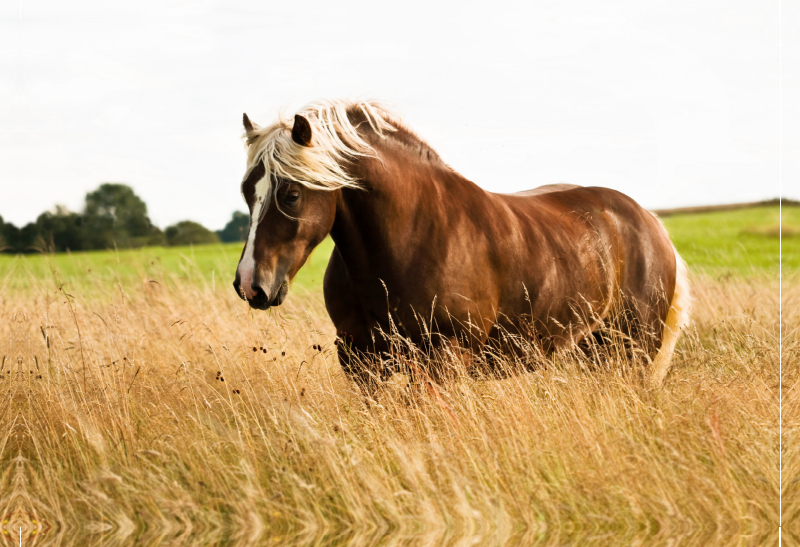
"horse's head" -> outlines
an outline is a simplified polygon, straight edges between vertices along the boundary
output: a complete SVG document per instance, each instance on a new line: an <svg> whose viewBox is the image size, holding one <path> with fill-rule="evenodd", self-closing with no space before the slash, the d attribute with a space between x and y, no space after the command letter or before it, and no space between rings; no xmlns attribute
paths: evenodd
<svg viewBox="0 0 800 547"><path fill-rule="evenodd" d="M305 164L313 164L314 160L311 125L305 117L296 115L292 126L285 121L264 130L252 124L245 113L244 124L248 136L249 152L248 168L242 184L242 192L250 212L250 225L247 240L239 262L233 285L237 293L255 309L265 309L282 304L288 292L289 283L314 249L331 230L335 215L337 194L334 187L311 180L312 170L300 168Z"/></svg>

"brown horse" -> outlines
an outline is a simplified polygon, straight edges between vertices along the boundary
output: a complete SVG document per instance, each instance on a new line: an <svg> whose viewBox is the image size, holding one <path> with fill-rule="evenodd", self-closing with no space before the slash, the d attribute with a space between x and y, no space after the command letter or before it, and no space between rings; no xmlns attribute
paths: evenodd
<svg viewBox="0 0 800 547"><path fill-rule="evenodd" d="M379 356L389 348L380 333L396 330L415 343L449 343L477 350L510 331L532 337L546 353L576 346L603 325L615 322L653 359L652 382L662 383L681 327L686 324L690 302L686 269L659 220L624 194L607 188L554 185L515 194L498 194L485 191L450 168L435 151L380 105L370 102L326 101L312 104L293 117L261 129L244 116L249 162L241 188L251 214L250 229L233 284L238 294L254 308L265 310L284 302L290 282L316 245L330 233L335 245L324 279L325 304L336 329L349 343L340 345L340 363L357 382L384 370L364 370L364 363L380 369L380 358L351 366L346 353L352 351ZM436 337L425 334L432 326Z"/></svg>

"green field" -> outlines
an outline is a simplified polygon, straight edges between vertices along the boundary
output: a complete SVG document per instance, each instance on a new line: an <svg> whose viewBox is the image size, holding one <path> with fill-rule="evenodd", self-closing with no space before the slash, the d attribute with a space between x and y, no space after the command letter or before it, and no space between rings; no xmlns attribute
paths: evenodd
<svg viewBox="0 0 800 547"><path fill-rule="evenodd" d="M204 284L215 289L231 287L243 245L239 243L205 245L194 247L148 247L140 249L113 251L98 251L75 253L62 253L51 255L0 255L0 281L11 290L24 290L31 279L41 282L51 280L57 287L63 283L66 290L80 291L83 287L107 284L112 287L121 284L125 286L151 282L174 284L190 282ZM333 242L328 238L313 252L308 261L295 278L292 289L297 293L318 289L321 285L328 259L333 248Z"/></svg>
<svg viewBox="0 0 800 547"><path fill-rule="evenodd" d="M66 290L78 290L85 285L132 285L154 281L161 283L184 283L189 281L227 289L231 284L242 247L240 243L192 247L154 247L132 250L67 253L52 255L0 255L0 279L5 287L11 290L25 290L31 279L41 282L52 281L56 287L63 284ZM780 244L778 239L779 209L776 205L728 211L673 215L663 219L673 241L693 272L716 276L764 274L778 274ZM800 270L800 207L783 207L783 259L784 273ZM300 294L320 288L333 243L327 238L314 252L294 281L294 294Z"/></svg>
<svg viewBox="0 0 800 547"><path fill-rule="evenodd" d="M781 225L780 210L776 205L728 211L675 215L662 219L674 244L692 270L705 272L711 275L748 275L762 273L777 275L780 262L780 248L779 229ZM782 213L783 239L783 274L800 270L800 207L784 205Z"/></svg>

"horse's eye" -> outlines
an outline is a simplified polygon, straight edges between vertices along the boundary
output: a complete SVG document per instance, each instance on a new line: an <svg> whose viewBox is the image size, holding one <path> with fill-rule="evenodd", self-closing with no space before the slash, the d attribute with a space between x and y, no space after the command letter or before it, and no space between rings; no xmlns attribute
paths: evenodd
<svg viewBox="0 0 800 547"><path fill-rule="evenodd" d="M298 201L300 194L298 191L289 191L285 196L283 202L288 205L292 205L294 204Z"/></svg>

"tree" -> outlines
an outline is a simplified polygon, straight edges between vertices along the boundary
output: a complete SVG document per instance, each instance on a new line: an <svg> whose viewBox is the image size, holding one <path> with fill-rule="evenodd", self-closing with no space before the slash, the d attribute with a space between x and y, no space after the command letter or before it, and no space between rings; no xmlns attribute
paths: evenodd
<svg viewBox="0 0 800 547"><path fill-rule="evenodd" d="M4 223L0 216L0 252L51 252L71 250L75 251L93 248L87 245L86 231L83 215L72 212L62 205L57 205L54 210L43 213L37 217L36 222L29 223L20 229L9 223Z"/></svg>
<svg viewBox="0 0 800 547"><path fill-rule="evenodd" d="M122 247L126 246L128 240L127 235L116 232L114 228L114 219L108 216L90 215L84 213L82 216L83 228L83 245L84 249L110 249L116 247Z"/></svg>
<svg viewBox="0 0 800 547"><path fill-rule="evenodd" d="M219 243L220 239L216 233L209 230L198 223L191 221L182 221L166 228L164 233L167 241L167 244L171 246L196 244Z"/></svg>
<svg viewBox="0 0 800 547"><path fill-rule="evenodd" d="M42 250L42 240L38 235L38 228L36 223L29 223L22 228L18 228L10 223L6 223L3 228L3 233L4 245L2 246L3 252L33 252L37 250Z"/></svg>
<svg viewBox="0 0 800 547"><path fill-rule="evenodd" d="M128 185L116 183L103 183L95 190L86 194L83 213L72 212L63 206L59 206L38 216L36 221L19 228L0 217L0 253L55 252L134 247L149 245L179 245L219 243L221 237L196 222L183 221L169 227L165 233L153 225L147 213L147 206ZM242 238L249 218L243 213L236 212L224 231L227 237Z"/></svg>
<svg viewBox="0 0 800 547"><path fill-rule="evenodd" d="M82 215L69 211L66 207L58 205L53 212L42 213L36 220L37 244L43 250L56 252L70 250L75 251L90 248L86 246L85 229Z"/></svg>
<svg viewBox="0 0 800 547"><path fill-rule="evenodd" d="M216 232L222 242L228 242L245 241L246 239L249 227L249 216L246 214L239 211L235 211L232 216L232 219L227 223L223 229Z"/></svg>
<svg viewBox="0 0 800 547"><path fill-rule="evenodd" d="M128 185L116 183L103 183L95 191L86 193L84 215L86 219L87 226L92 226L95 231L93 235L93 248L106 248L115 244L120 247L137 246L149 243L150 238L154 236L157 230L153 225L147 213L147 207L143 200L137 196ZM111 233L108 233L108 224L110 220Z"/></svg>
<svg viewBox="0 0 800 547"><path fill-rule="evenodd" d="M9 240L9 228L12 227L13 229L13 225L5 223L1 215L0 218L0 252L8 251L14 249Z"/></svg>

